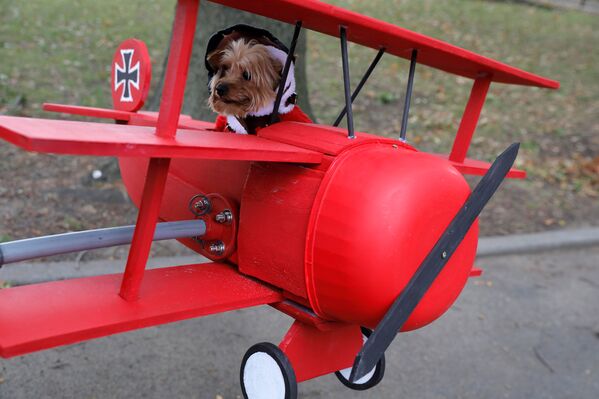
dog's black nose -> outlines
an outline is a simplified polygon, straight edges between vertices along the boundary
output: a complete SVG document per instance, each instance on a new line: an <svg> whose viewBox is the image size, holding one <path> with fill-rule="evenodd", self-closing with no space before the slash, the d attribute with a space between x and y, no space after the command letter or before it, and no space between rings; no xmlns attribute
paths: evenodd
<svg viewBox="0 0 599 399"><path fill-rule="evenodd" d="M216 86L216 91L219 96L223 96L227 94L229 88L227 84L221 83Z"/></svg>

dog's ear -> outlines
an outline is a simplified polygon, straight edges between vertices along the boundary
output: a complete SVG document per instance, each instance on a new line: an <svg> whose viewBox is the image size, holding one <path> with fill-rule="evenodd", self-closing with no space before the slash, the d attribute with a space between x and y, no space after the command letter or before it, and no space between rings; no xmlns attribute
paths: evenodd
<svg viewBox="0 0 599 399"><path fill-rule="evenodd" d="M228 47L231 42L237 40L240 36L239 32L234 31L227 35L223 36L218 45L214 50L207 55L206 60L211 69L213 74L217 72L221 63L221 59L225 49Z"/></svg>
<svg viewBox="0 0 599 399"><path fill-rule="evenodd" d="M221 49L217 49L212 52L207 56L206 60L212 71L212 73L216 73L218 71L221 61L222 55L223 57L223 52Z"/></svg>

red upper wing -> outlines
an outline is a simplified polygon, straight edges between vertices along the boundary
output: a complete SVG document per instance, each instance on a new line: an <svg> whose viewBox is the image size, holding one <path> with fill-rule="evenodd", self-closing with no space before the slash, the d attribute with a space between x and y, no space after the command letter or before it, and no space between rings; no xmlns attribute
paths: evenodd
<svg viewBox="0 0 599 399"><path fill-rule="evenodd" d="M315 0L262 0L258 1L238 0L210 0L210 1L292 24L301 21L303 27L333 36L339 37L339 26L345 26L347 30L348 40L374 49L385 48L387 52L406 59L410 58L412 49L418 49L418 63L459 75L474 79L483 74L491 74L493 81L505 83L536 86L550 88L559 88L559 82L536 75L433 38L402 28L398 26ZM395 6L389 1L389 7Z"/></svg>
<svg viewBox="0 0 599 399"><path fill-rule="evenodd" d="M191 130L179 129L175 138L157 137L154 127L98 123L0 116L0 137L29 151L63 154L130 157L195 158L210 159L310 163L319 163L323 157L320 153L250 135L241 135L204 129Z"/></svg>

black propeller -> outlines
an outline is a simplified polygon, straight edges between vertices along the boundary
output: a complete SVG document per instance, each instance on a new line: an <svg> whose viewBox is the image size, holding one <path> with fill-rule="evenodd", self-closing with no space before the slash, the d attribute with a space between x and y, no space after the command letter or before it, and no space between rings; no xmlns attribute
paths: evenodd
<svg viewBox="0 0 599 399"><path fill-rule="evenodd" d="M350 378L351 383L357 381L373 369L404 324L464 238L476 218L493 195L511 168L516 158L520 143L514 143L507 148L493 163L439 239L377 326L355 359Z"/></svg>

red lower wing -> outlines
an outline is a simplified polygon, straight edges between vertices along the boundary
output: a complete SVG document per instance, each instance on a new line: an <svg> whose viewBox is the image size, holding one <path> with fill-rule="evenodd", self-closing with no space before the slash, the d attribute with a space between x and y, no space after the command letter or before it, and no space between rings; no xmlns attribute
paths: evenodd
<svg viewBox="0 0 599 399"><path fill-rule="evenodd" d="M282 300L282 294L238 273L234 267L217 263L208 263L146 270L139 301L127 302L118 295L122 274L116 274L91 277L23 286L0 290L0 327L0 355L5 358L127 331L227 311L259 305L276 303Z"/></svg>

